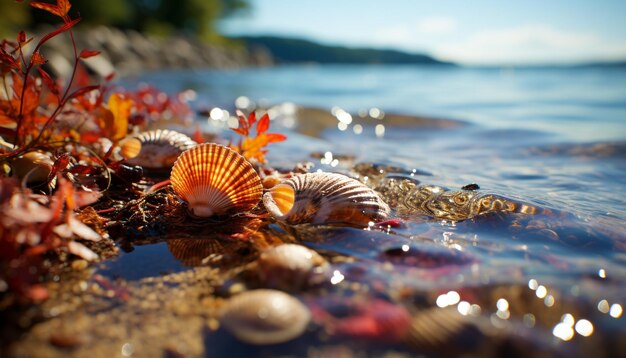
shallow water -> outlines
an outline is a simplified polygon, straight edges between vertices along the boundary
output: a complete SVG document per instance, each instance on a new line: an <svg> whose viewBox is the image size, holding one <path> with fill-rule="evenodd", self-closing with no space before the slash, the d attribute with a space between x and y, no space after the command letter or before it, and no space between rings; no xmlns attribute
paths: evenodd
<svg viewBox="0 0 626 358"><path fill-rule="evenodd" d="M159 72L132 79L128 83L144 81L173 92L190 88L196 91L195 107L201 111L221 107L232 113L236 100L274 107L272 130L288 135L288 141L270 146L269 165L291 169L296 162L312 161L316 170L350 172L354 164L366 162L397 167L396 174L456 190L467 184L478 183L481 192L496 194L538 207L537 215L494 213L455 223L408 215L399 227L303 229L290 233L297 241L326 255L346 256L352 260L332 264L342 281L369 287L370 294L397 302L418 300L445 305L446 292L460 292L462 302L477 304L494 327L516 327L517 333L540 346L544 344L563 353L569 351L563 341L587 348L586 353L609 341L609 348L600 351L604 356L623 351L613 340L626 332L621 309L626 302L626 195L626 69L579 68L571 69L488 69L370 66L297 66L227 72ZM188 270L194 265L175 259L169 246L163 243L138 246L98 270L107 277L131 280ZM401 127L388 124L384 116L377 124L384 127L384 133L356 114L371 113L372 107L384 112L458 119L465 124L452 128ZM339 121L323 126L314 138L300 134L301 122L313 119L293 114L293 104L330 110L334 105L354 114L351 123L342 127ZM204 128L228 137L224 121L199 118ZM578 332L567 314L576 322L586 318L596 328L589 338ZM304 353L292 344L258 354ZM215 345L218 352L223 352L227 344L209 333L205 343ZM347 297L339 287L330 287L328 296ZM359 336L337 341L358 348ZM318 303L316 293L301 293L302 298ZM505 311L495 306L499 298L508 299ZM253 348L244 345L237 350L250 354ZM300 338L313 345L319 338ZM452 305L462 309L457 299Z"/></svg>

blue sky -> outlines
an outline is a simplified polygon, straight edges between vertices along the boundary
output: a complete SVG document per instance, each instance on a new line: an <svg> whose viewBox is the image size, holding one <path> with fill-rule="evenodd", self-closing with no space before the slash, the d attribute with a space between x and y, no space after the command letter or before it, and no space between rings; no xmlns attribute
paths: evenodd
<svg viewBox="0 0 626 358"><path fill-rule="evenodd" d="M329 0L302 1L273 0L250 0L253 9L248 13L222 22L220 28L224 33L232 35L276 35L303 38L330 44L402 49L411 52L426 52L438 58L469 64L501 64L564 63L626 59L626 0L535 0L519 1L475 0Z"/></svg>

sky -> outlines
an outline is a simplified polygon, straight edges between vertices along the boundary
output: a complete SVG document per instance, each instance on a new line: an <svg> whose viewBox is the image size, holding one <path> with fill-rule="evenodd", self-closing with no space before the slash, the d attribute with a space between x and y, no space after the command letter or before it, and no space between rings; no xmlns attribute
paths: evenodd
<svg viewBox="0 0 626 358"><path fill-rule="evenodd" d="M265 0L250 0L252 10L221 22L219 30L228 35L274 35L307 39L326 44L353 47L391 48L417 53L427 53L439 59L452 61L464 64L487 65L576 63L594 61L626 60L626 0L528 0L524 1L482 0L319 0L312 1Z"/></svg>

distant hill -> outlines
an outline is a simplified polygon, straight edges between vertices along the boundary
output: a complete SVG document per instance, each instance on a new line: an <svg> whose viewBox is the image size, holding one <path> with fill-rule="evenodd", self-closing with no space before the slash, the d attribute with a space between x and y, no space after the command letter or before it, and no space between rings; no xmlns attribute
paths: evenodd
<svg viewBox="0 0 626 358"><path fill-rule="evenodd" d="M249 49L263 49L269 51L277 63L310 63L337 64L417 64L440 65L454 65L449 62L440 61L424 54L414 54L395 50L364 48L351 48L340 46L324 45L310 41L299 39L268 36L250 37L234 37L233 40L243 42Z"/></svg>

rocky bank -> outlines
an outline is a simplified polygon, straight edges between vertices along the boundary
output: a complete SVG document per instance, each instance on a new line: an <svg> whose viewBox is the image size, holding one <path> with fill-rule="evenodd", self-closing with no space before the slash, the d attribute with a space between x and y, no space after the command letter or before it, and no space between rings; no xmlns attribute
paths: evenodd
<svg viewBox="0 0 626 358"><path fill-rule="evenodd" d="M100 26L91 28L80 28L73 30L78 51L85 49L102 51L100 55L88 59L84 61L89 70L95 74L104 77L114 71L119 76L126 76L146 70L171 69L204 69L208 68L223 69L229 69L245 67L268 66L273 64L272 56L268 52L258 48L250 50L242 46L231 45L227 46L210 44L202 41L197 38L181 35L174 35L167 37L159 37L147 35L131 30L122 30L109 27ZM63 77L69 74L72 68L74 53L67 33L50 40L44 47L42 51L46 57L51 70L55 75ZM36 33L45 34L51 29L42 29Z"/></svg>

